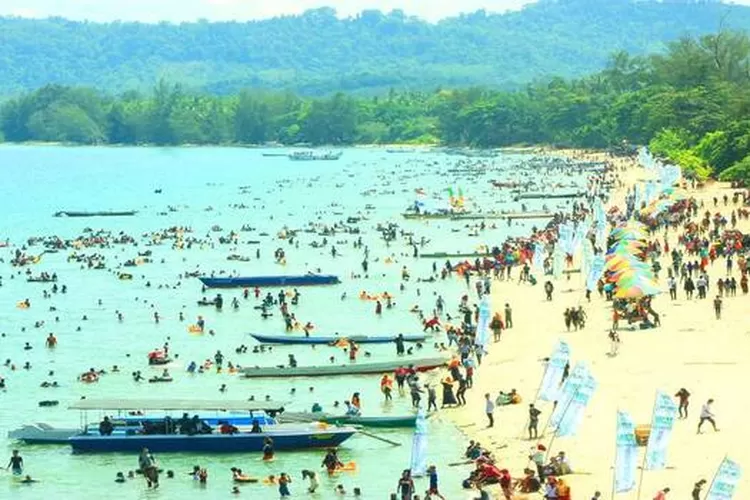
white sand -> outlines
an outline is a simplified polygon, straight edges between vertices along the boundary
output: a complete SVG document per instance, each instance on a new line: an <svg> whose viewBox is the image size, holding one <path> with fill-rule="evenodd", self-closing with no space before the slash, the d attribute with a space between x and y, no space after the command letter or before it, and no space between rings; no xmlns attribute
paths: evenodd
<svg viewBox="0 0 750 500"><path fill-rule="evenodd" d="M565 339L571 347L571 365L580 360L586 360L599 384L576 436L556 439L550 452L565 451L577 473L567 477L575 500L589 500L598 489L604 498L611 498L616 412L619 408L629 412L637 424L649 424L656 390L663 390L673 396L681 386L692 393L689 419L676 421L668 454L666 470L644 472L640 498L650 500L663 486L672 488L668 498L688 499L694 483L703 477L709 481L725 454L750 469L750 425L744 412L750 410L750 391L743 388L748 366L744 360L750 351L750 300L738 287L737 297L724 299L724 311L722 320L715 320L712 302L716 279L725 274L725 260L721 258L709 269L710 285L708 299L687 301L679 284L677 301L670 301L666 286L666 269L672 260L665 255L662 259L661 283L666 292L654 300L653 306L661 315L662 326L658 329L629 331L624 321L620 325L621 346L619 356L610 359L607 333L611 323L611 306L594 291L589 305L584 298L584 276L576 274L555 282L554 301L546 302L541 284L534 286L505 282L493 282L493 310L501 310L508 301L514 310L514 328L504 332L502 340L490 346L490 353L475 376L474 388L467 392L468 405L464 408L440 411L440 417L454 421L467 435L493 450L500 466L509 468L514 477L522 477L529 449L534 443L524 439L528 406L537 391L544 368L541 359L550 355L558 339ZM488 391L494 399L499 390L515 388L525 398L521 405L498 408L495 413L496 427L487 430L483 396ZM568 307L582 305L588 316L585 330L566 333L562 312ZM728 219L732 206L713 209L712 197L732 192L727 185L717 183L690 194L704 201L711 211L721 210ZM701 405L710 398L716 399L713 407L720 432L714 433L709 423L705 424L701 436L695 432ZM750 498L750 470L739 484L735 499ZM643 178L644 170L630 167L623 177L629 184ZM539 401L536 406L543 411L540 421L540 433L553 405ZM750 224L741 220L737 228L746 233L750 230ZM677 233L669 232L670 249L677 243ZM553 434L549 431L539 441L548 446ZM619 499L637 499L634 492L615 496ZM623 191L613 197L613 203L622 203ZM740 275L735 261L734 275L739 284ZM602 159L602 155L590 154L587 158ZM622 165L632 165L629 161L620 160Z"/></svg>

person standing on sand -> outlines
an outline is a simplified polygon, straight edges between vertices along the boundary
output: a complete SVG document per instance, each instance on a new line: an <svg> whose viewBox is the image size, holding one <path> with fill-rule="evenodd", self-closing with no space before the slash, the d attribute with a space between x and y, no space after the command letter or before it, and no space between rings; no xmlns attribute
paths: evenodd
<svg viewBox="0 0 750 500"><path fill-rule="evenodd" d="M694 484L694 487L691 494L691 499L694 500L701 500L701 493L702 487L708 482L704 479L702 479L700 480Z"/></svg>
<svg viewBox="0 0 750 500"><path fill-rule="evenodd" d="M549 281L549 280L545 282L544 287L545 292L547 301L552 301L552 295L554 290L554 286L551 281Z"/></svg>
<svg viewBox="0 0 750 500"><path fill-rule="evenodd" d="M506 302L504 311L505 317L505 323L506 329L510 329L513 327L512 310L508 302L507 304Z"/></svg>
<svg viewBox="0 0 750 500"><path fill-rule="evenodd" d="M695 289L695 285L693 281L691 276L688 276L685 281L684 285L684 289L686 296L687 299L690 300L693 298L693 294Z"/></svg>
<svg viewBox="0 0 750 500"><path fill-rule="evenodd" d="M670 298L672 300L676 300L677 298L677 282L673 276L670 276L667 281L669 290Z"/></svg>
<svg viewBox="0 0 750 500"><path fill-rule="evenodd" d="M529 436L529 440L536 439L538 438L538 426L539 416L542 412L536 408L533 403L529 405L529 424L528 428ZM531 436L533 432L533 437Z"/></svg>
<svg viewBox="0 0 750 500"><path fill-rule="evenodd" d="M494 425L494 414L493 416L495 405L493 401L492 401L489 393L485 393L485 409L488 420L489 421L488 428L492 428Z"/></svg>
<svg viewBox="0 0 750 500"><path fill-rule="evenodd" d="M702 425L705 421L709 421L712 425L715 432L719 431L718 430L715 421L715 416L711 410L711 406L715 400L709 399L706 404L704 404L701 410L699 424L698 423L697 433L700 434Z"/></svg>
<svg viewBox="0 0 750 500"><path fill-rule="evenodd" d="M680 389L675 395L675 397L679 398L679 405L678 409L679 413L679 418L684 419L688 419L688 410L690 393L684 388L680 388Z"/></svg>
<svg viewBox="0 0 750 500"><path fill-rule="evenodd" d="M723 301L720 295L717 295L713 301L715 314L717 320L721 319L721 314L723 305Z"/></svg>
<svg viewBox="0 0 750 500"><path fill-rule="evenodd" d="M620 339L619 335L615 329L609 331L608 337L610 341L610 350L609 355L613 357L617 356L619 352Z"/></svg>

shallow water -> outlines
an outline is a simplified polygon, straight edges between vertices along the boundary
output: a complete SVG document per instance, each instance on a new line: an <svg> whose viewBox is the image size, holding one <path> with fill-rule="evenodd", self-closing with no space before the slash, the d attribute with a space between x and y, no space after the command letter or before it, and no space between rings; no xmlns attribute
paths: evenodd
<svg viewBox="0 0 750 500"><path fill-rule="evenodd" d="M338 348L278 347L264 354L234 354L236 346L255 344L247 332L284 333L283 323L278 313L265 321L254 308L255 299L241 300L241 290L224 290L224 311L194 305L202 297L200 282L196 278L179 279L179 274L193 270L255 274L295 274L317 269L342 276L342 285L302 290L300 304L290 307L300 321L316 324L315 334L349 333L366 334L417 333L421 328L417 316L407 310L415 304L430 312L439 293L451 312L466 287L457 279L418 284L414 278L431 276L433 260L415 259L404 237L386 247L375 228L378 223L397 222L401 229L430 241L420 251L473 251L481 244L497 244L507 237L527 234L534 223L496 221L497 229L469 230L474 221L403 221L398 214L414 201L416 188L425 188L428 197L446 197L447 187L461 188L467 199L486 210L520 210L508 192L493 187L488 181L534 177L517 166L528 158L513 154L483 161L482 169L456 168L459 158L436 153L389 154L382 150L350 149L339 162L297 162L262 156L262 149L220 148L180 149L122 148L1 147L0 160L4 180L0 185L0 238L20 247L29 236L75 237L89 227L134 235L139 244L81 251L106 255L107 270L89 270L67 260L70 251L44 255L39 264L31 266L32 274L56 272L69 291L44 300L41 292L51 284L26 283L24 269L8 265L14 249L0 249L0 282L0 359L11 359L18 369L0 368L9 390L0 394L0 440L7 454L17 445L25 459L27 472L41 481L30 486L0 485L0 498L111 498L115 490L118 498L208 498L228 496L231 485L229 467L238 466L253 476L291 472L293 495L302 497L301 468L319 469L322 452L280 452L270 465L251 454L216 456L177 454L158 456L161 466L178 474L158 491L147 491L143 480L114 485L114 473L136 468L137 457L126 455L72 455L68 447L20 446L5 438L6 432L28 422L45 422L63 427L77 427L80 415L66 406L81 397L245 399L251 395L287 402L288 409L304 412L315 401L331 412L333 400L344 401L355 391L361 392L365 414L406 414L411 404L403 397L384 407L377 377L315 379L245 380L227 373L185 374L186 363L211 358L219 348L229 361L242 365L281 365L292 351L301 364L324 364L332 354L343 361L346 355ZM404 444L397 448L359 435L344 443L341 458L359 463L359 472L321 480L321 492L314 498L332 498L334 484L362 487L365 499L384 498L394 489L399 473L409 465L411 433L407 431L375 431ZM429 461L440 466L442 489L448 498L464 498L459 484L467 469L445 465L458 460L464 444L458 432L440 418L431 419ZM299 249L275 237L280 228L304 229L310 222L329 224L361 216L360 235L339 234L328 238L329 245L318 250L308 245L324 238L312 233L298 233ZM129 373L141 369L146 378L160 373L161 368L148 368L145 353L167 341L180 358L169 368L176 381L164 384L134 383ZM141 234L177 225L191 225L197 238L209 237L214 244L194 245L191 249L171 250L171 242L147 248ZM57 210L130 210L139 210L135 217L81 219L52 217ZM373 302L358 300L359 291L394 293L396 306L375 317ZM115 277L124 261L151 249L153 262L125 270L136 278L122 282ZM96 385L76 382L77 375L91 367L107 369L117 364L122 372L106 374ZM362 250L351 245L359 235L370 250L370 278L351 278L352 273L361 274ZM190 336L185 329L200 313L217 335ZM204 489L184 476L196 463L208 468L210 477ZM217 238L247 223L256 231L240 233L239 245L220 245ZM395 356L394 346L363 346L374 362ZM274 488L245 484L242 496L277 498ZM399 292L401 266L407 266L413 279ZM285 267L274 262L273 251L281 246L288 256ZM44 349L44 339L53 331L60 342L55 350ZM567 185L583 185L583 176L573 174L559 180ZM445 341L440 334L414 356L433 355L432 341ZM250 262L229 262L226 257L233 253L250 256ZM60 400L58 407L39 408L37 402L48 399ZM33 305L28 311L16 308L15 303L28 297ZM39 388L43 380L57 380L61 388ZM542 208L542 200L527 202L529 211ZM335 243L340 256L331 258L330 243ZM229 302L239 296L240 308L233 311ZM550 208L565 208L565 201L549 204ZM154 310L163 317L157 325L153 320ZM117 309L125 315L122 323L116 320ZM229 387L225 394L218 393L221 383ZM42 246L35 246L28 253L41 253ZM220 225L222 232L211 232L212 225ZM31 370L19 369L28 360ZM27 341L34 349L22 350Z"/></svg>

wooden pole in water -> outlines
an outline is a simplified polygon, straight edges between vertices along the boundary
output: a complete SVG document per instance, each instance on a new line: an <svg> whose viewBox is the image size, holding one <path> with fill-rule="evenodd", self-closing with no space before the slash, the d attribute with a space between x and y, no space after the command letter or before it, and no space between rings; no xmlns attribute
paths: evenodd
<svg viewBox="0 0 750 500"><path fill-rule="evenodd" d="M396 442L376 435L363 430L360 428L358 428L358 433L383 442L390 444L393 446L401 446L401 443Z"/></svg>

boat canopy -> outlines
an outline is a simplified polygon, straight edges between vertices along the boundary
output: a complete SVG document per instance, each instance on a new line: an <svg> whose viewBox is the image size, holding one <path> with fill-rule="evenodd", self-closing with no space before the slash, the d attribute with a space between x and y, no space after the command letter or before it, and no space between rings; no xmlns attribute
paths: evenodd
<svg viewBox="0 0 750 500"><path fill-rule="evenodd" d="M67 408L75 410L125 410L158 411L162 410L205 411L270 411L279 412L283 411L285 403L276 401L199 400L183 399L136 399L132 400L116 399L83 399L72 404Z"/></svg>

